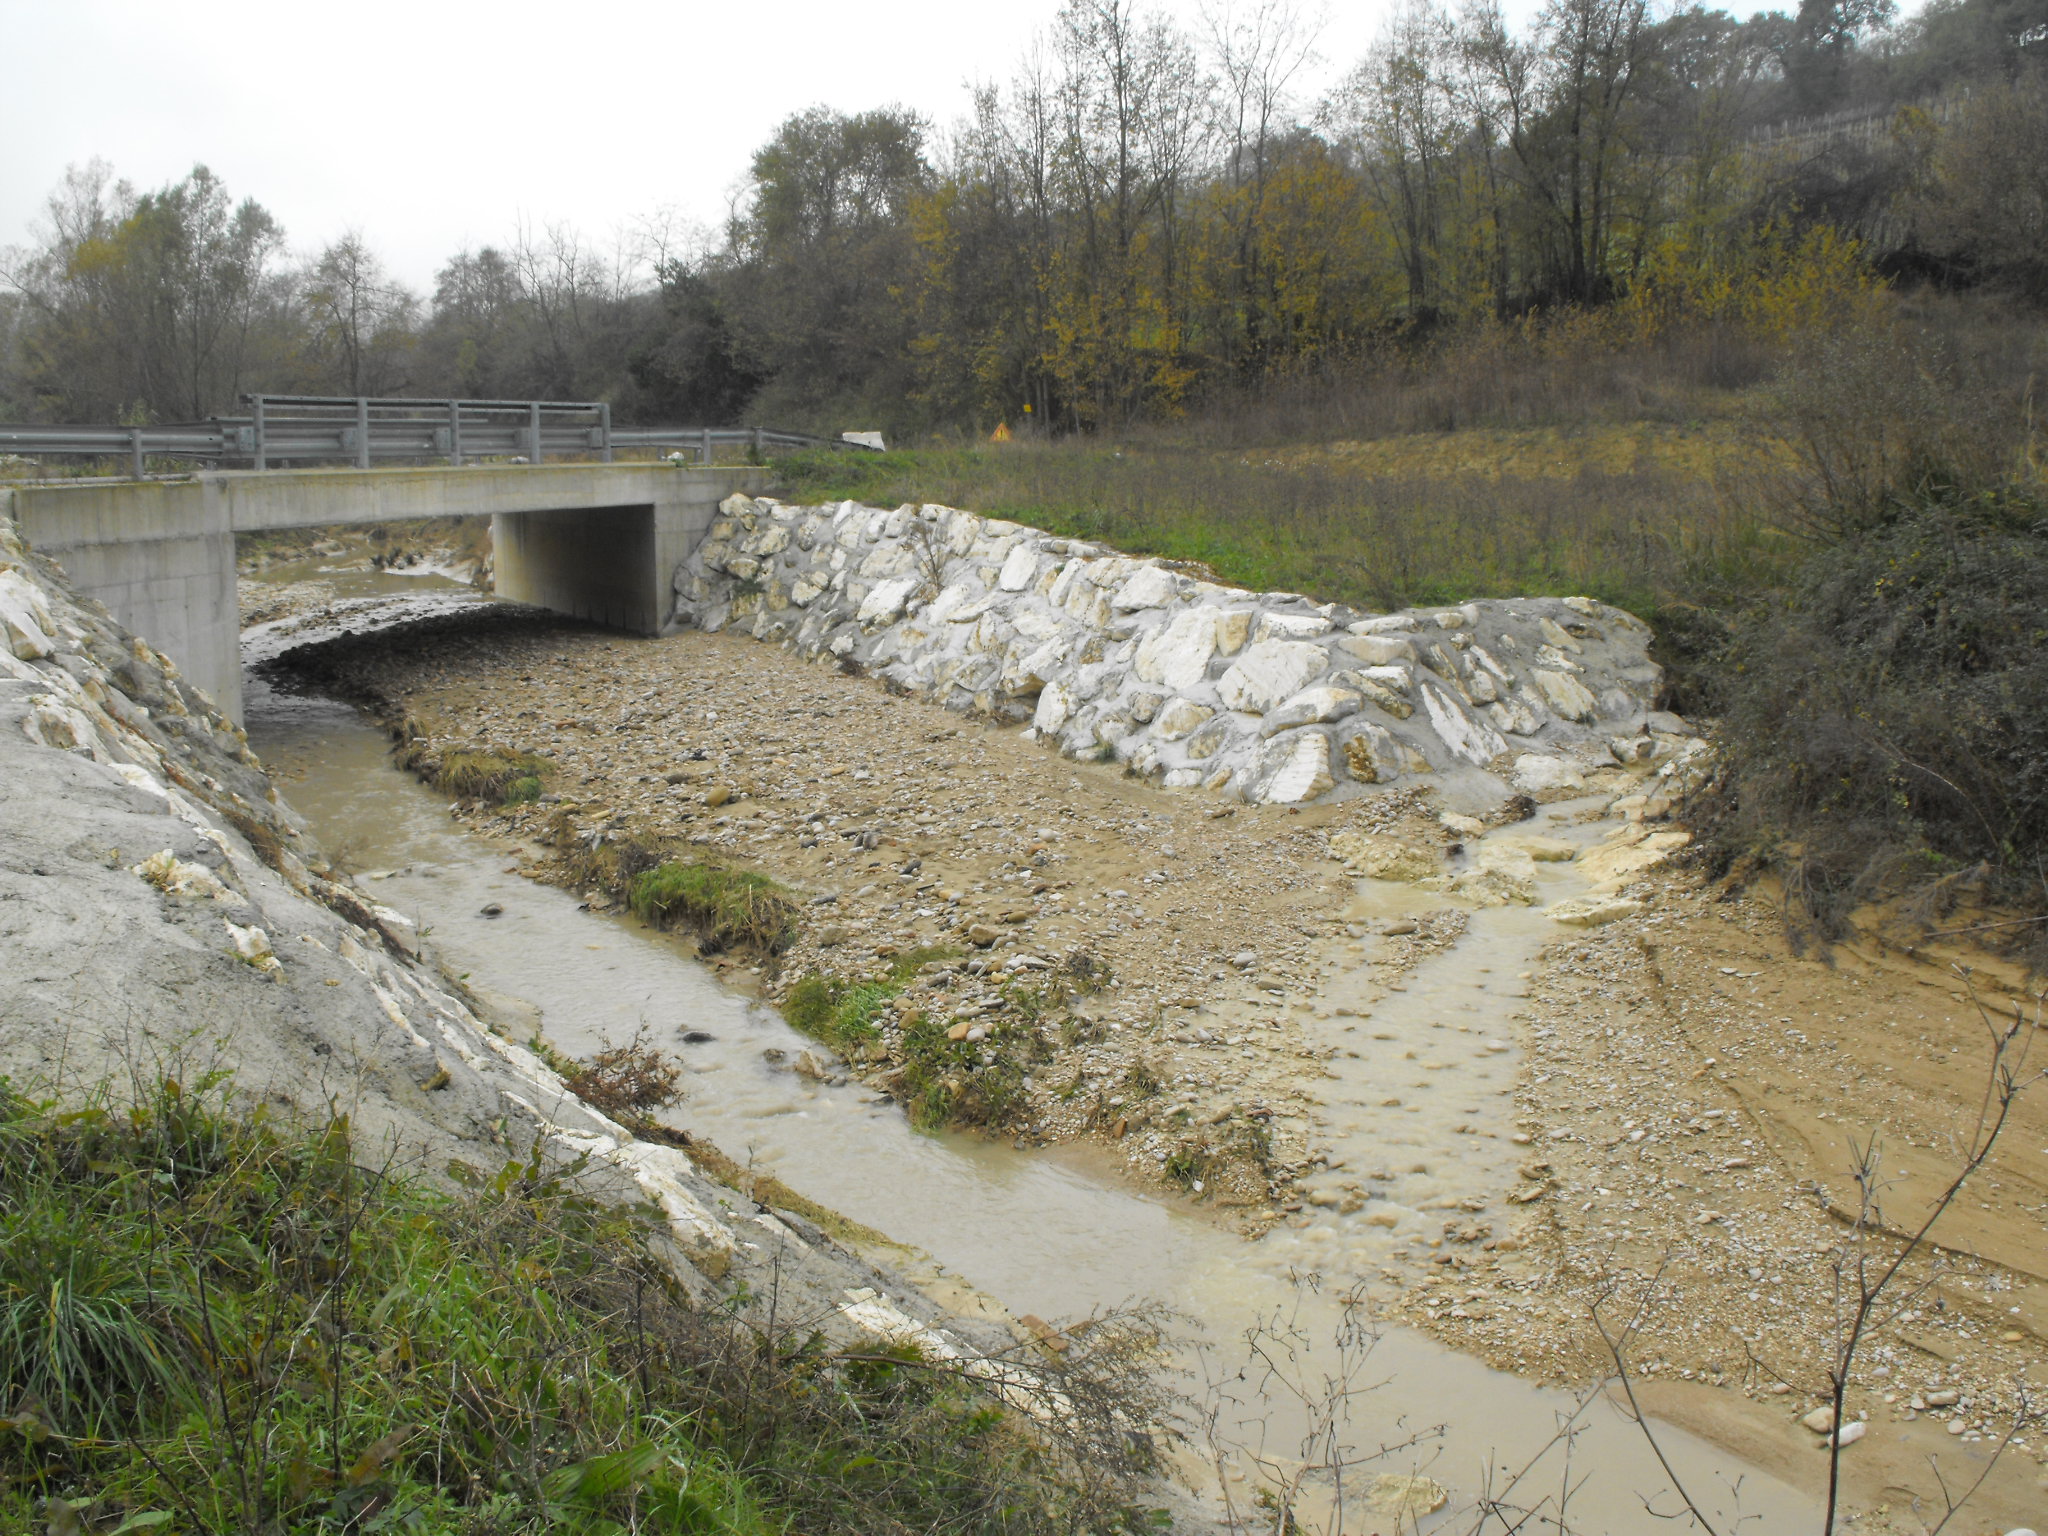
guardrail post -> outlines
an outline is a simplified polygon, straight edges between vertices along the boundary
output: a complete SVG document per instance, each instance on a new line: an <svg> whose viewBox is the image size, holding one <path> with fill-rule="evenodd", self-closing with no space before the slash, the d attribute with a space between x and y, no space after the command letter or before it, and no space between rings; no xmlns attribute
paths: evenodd
<svg viewBox="0 0 2048 1536"><path fill-rule="evenodd" d="M611 436L611 411L608 403L599 403L601 447L601 461L608 464L614 462L614 457Z"/></svg>
<svg viewBox="0 0 2048 1536"><path fill-rule="evenodd" d="M367 397L356 397L356 467L367 470L370 466L369 417L369 402Z"/></svg>
<svg viewBox="0 0 2048 1536"><path fill-rule="evenodd" d="M709 467L713 461L713 455L711 437L711 430L708 426L700 429L700 458L703 465Z"/></svg>
<svg viewBox="0 0 2048 1536"><path fill-rule="evenodd" d="M530 466L537 466L541 461L541 423L540 418L541 408L539 402L529 402L529 414L528 431L529 445L528 462Z"/></svg>
<svg viewBox="0 0 2048 1536"><path fill-rule="evenodd" d="M267 469L267 441L265 396L258 394L252 397L254 421L253 467L259 471Z"/></svg>
<svg viewBox="0 0 2048 1536"><path fill-rule="evenodd" d="M459 467L463 461L460 424L460 403L451 399L448 403L450 442L449 464L454 467Z"/></svg>
<svg viewBox="0 0 2048 1536"><path fill-rule="evenodd" d="M145 478L145 471L143 441L143 433L141 427L134 427L129 429L129 443L131 458L131 469L132 479L141 480Z"/></svg>
<svg viewBox="0 0 2048 1536"><path fill-rule="evenodd" d="M763 433L761 427L757 426L751 430L751 456L757 463L763 460Z"/></svg>

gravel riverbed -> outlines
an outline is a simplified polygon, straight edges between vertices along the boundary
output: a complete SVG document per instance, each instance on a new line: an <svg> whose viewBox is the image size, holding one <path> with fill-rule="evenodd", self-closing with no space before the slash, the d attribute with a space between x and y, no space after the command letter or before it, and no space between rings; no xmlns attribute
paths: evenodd
<svg viewBox="0 0 2048 1536"><path fill-rule="evenodd" d="M1445 824L1426 789L1290 810L1158 791L1105 764L1067 762L1019 735L738 635L626 640L535 614L481 608L314 653L304 675L462 744L534 751L554 761L549 804L457 809L539 879L562 878L555 833L656 833L773 876L805 904L798 938L772 965L709 954L726 981L780 999L805 974L872 975L913 950L940 949L893 1005L971 1019L997 1051L1034 1037L1025 1104L1003 1127L1022 1143L1097 1139L1141 1182L1173 1184L1252 1237L1319 1224L1361 1233L1385 1206L1330 1194L1328 1095L1339 1034L1430 967L1456 966L1470 904L1413 886L1355 878L1332 845L1348 834L1389 834L1438 855L1490 829ZM1376 1306L1502 1366L1550 1380L1588 1382L1612 1367L1594 1304L1654 1409L1810 1481L1820 1437L1798 1422L1819 1400L1845 1249L1849 1142L1881 1132L1887 1222L1909 1228L1953 1166L1983 1093L1987 1030L1959 980L1924 962L1847 947L1825 960L1789 954L1773 913L1664 866L1621 887L1641 910L1592 931L1557 927L1526 974L1519 1008L1493 1026L1514 1036L1512 1087L1457 1128L1491 1145L1469 1168L1497 1167L1496 1185L1441 1189L1442 1236L1409 1222L1363 1268ZM1977 1508L2016 1519L2048 1501L2028 1386L2048 1364L2047 1095L2023 1098L1999 1152L1901 1283L1901 1304L1867 1345L1850 1408L1871 1430L1846 1456L1854 1489L1902 1530L1940 1495L1927 1456L1958 1486L2012 1434ZM888 1060L820 1063L888 1087ZM2023 1001L1979 970L1994 1009Z"/></svg>

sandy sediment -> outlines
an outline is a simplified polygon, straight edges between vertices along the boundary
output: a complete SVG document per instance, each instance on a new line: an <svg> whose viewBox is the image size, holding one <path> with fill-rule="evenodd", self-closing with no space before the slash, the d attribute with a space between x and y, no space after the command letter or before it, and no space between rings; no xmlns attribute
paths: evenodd
<svg viewBox="0 0 2048 1536"><path fill-rule="evenodd" d="M1815 1477L1822 1437L1799 1421L1823 1402L1857 1275L1882 1273L1962 1169L1993 1072L1992 1030L2021 1017L2019 1077L2040 1070L2039 1003L1980 969L1974 991L1957 972L1858 945L1803 959L1789 952L1777 914L1753 899L1724 900L1686 871L1659 870L1632 889L1646 911L1549 946L1517 1025L1530 1050L1516 1096L1518 1225L1509 1244L1450 1256L1428 1280L1402 1285L1396 1314L1502 1367L1564 1382L1593 1380L1616 1366L1602 1324L1653 1407L1795 1476ZM1869 1427L1847 1452L1851 1488L1906 1529L1980 1474L2010 1438L1971 1516L2000 1531L2048 1505L2048 1451L2038 1389L2048 1350L2048 1093L2022 1094L1993 1154L1892 1283L1858 1352L1846 1413ZM1859 1150L1875 1148L1869 1231L1857 1231Z"/></svg>

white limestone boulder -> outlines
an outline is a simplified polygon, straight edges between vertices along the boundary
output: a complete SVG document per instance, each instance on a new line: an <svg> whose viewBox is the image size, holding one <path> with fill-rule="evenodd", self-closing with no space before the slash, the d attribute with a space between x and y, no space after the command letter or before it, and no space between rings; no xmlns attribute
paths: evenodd
<svg viewBox="0 0 2048 1536"><path fill-rule="evenodd" d="M1515 757L1510 780L1516 788L1540 800L1583 790L1585 786L1584 776L1572 763L1560 757L1545 754L1525 753Z"/></svg>
<svg viewBox="0 0 2048 1536"><path fill-rule="evenodd" d="M1330 772L1330 748L1328 735L1318 731L1305 730L1271 744L1260 756L1253 795L1261 804L1292 805L1316 799L1334 787L1335 781Z"/></svg>
<svg viewBox="0 0 2048 1536"><path fill-rule="evenodd" d="M1205 680L1210 659L1215 655L1217 622L1211 609L1193 608L1178 613L1166 624L1151 634L1139 645L1132 668L1138 678L1146 682L1159 684L1183 692Z"/></svg>
<svg viewBox="0 0 2048 1536"><path fill-rule="evenodd" d="M1217 682L1219 698L1227 708L1262 715L1301 690L1328 668L1329 654L1323 647L1293 641L1255 640Z"/></svg>
<svg viewBox="0 0 2048 1536"><path fill-rule="evenodd" d="M1162 707L1153 722L1155 734L1163 740L1171 742L1180 740L1192 734L1207 722L1216 713L1212 707L1184 698L1175 698Z"/></svg>
<svg viewBox="0 0 2048 1536"><path fill-rule="evenodd" d="M1283 731L1305 725L1336 721L1356 713L1362 702L1362 695L1356 691L1332 686L1320 686L1304 690L1286 700L1266 715L1260 726L1261 735L1271 737Z"/></svg>
<svg viewBox="0 0 2048 1536"><path fill-rule="evenodd" d="M1164 606L1175 601L1178 595L1178 584L1172 573L1157 566L1146 566L1133 575L1117 589L1111 601L1111 606L1118 611L1127 612Z"/></svg>

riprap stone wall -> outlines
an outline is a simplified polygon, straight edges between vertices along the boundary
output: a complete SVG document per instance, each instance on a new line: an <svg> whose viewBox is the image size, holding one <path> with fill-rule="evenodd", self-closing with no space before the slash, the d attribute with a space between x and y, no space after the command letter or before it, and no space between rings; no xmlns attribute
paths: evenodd
<svg viewBox="0 0 2048 1536"><path fill-rule="evenodd" d="M938 505L873 508L851 502L805 507L734 495L676 576L677 624L734 630L856 664L894 684L960 708L1020 722L1071 758L1113 758L1167 788L1201 787L1254 803L1296 804L1433 774L1460 800L1511 789L1546 797L1570 791L1589 770L1652 757L1659 736L1685 733L1685 723L1654 709L1661 673L1649 655L1650 628L1627 612L1581 597L1482 600L1389 614L1366 613L1292 594L1227 588L1175 565Z"/></svg>

